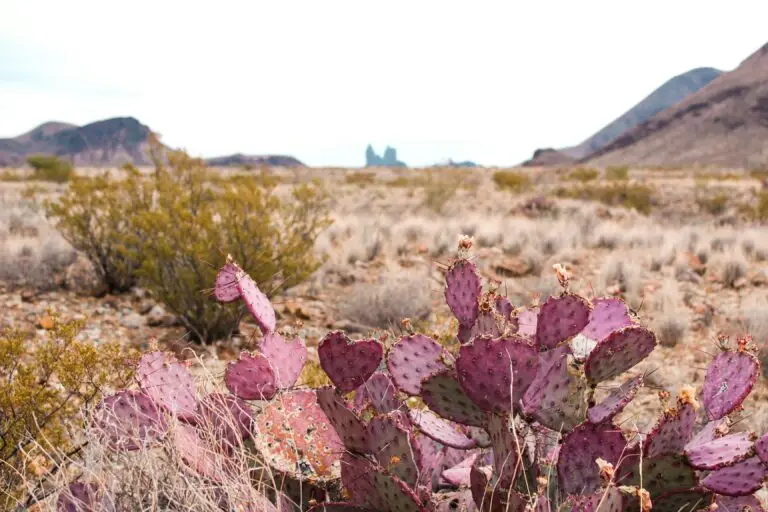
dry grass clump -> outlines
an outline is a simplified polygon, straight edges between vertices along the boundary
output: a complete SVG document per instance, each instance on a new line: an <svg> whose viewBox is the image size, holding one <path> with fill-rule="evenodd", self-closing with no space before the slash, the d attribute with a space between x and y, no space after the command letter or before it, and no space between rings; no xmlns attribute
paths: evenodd
<svg viewBox="0 0 768 512"><path fill-rule="evenodd" d="M672 280L667 280L657 292L653 295L652 302L654 320L653 324L654 330L661 345L667 347L674 347L683 340L689 328L690 313L684 305L677 283Z"/></svg>
<svg viewBox="0 0 768 512"><path fill-rule="evenodd" d="M748 263L742 252L736 248L725 253L715 255L712 259L711 265L716 269L722 282L726 287L733 288L736 286L739 280L746 277L748 269Z"/></svg>
<svg viewBox="0 0 768 512"><path fill-rule="evenodd" d="M768 377L768 314L768 296L762 294L748 297L742 302L741 309L741 322L746 333L752 336L759 349L759 354L763 375Z"/></svg>
<svg viewBox="0 0 768 512"><path fill-rule="evenodd" d="M354 286L346 299L340 306L341 312L346 319L364 326L386 329L398 326L403 318L408 318L414 321L426 319L432 311L431 295L432 283L428 275L414 271L406 272L389 272L382 275L376 283L360 283Z"/></svg>
<svg viewBox="0 0 768 512"><path fill-rule="evenodd" d="M597 287L600 294L614 295L618 294L624 297L624 298L631 307L635 308L639 307L641 301L642 283L642 270L634 261L630 255L622 255L612 254L603 263L597 277Z"/></svg>

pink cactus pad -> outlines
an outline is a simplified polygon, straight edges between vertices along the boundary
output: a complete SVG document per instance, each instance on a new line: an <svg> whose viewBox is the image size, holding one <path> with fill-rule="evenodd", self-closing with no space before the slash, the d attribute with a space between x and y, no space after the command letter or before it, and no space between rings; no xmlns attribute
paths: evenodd
<svg viewBox="0 0 768 512"><path fill-rule="evenodd" d="M260 341L258 347L259 351L269 362L275 376L276 384L279 389L289 389L294 386L307 360L307 349L303 340L297 337L291 340L286 340L277 331L266 334Z"/></svg>
<svg viewBox="0 0 768 512"><path fill-rule="evenodd" d="M754 454L754 443L750 434L742 432L721 437L707 443L694 446L686 449L685 453L691 466L697 469L704 470L715 470L723 467L732 465L742 461Z"/></svg>
<svg viewBox="0 0 768 512"><path fill-rule="evenodd" d="M717 495L715 502L718 512L767 512L755 495L750 495L735 497Z"/></svg>
<svg viewBox="0 0 768 512"><path fill-rule="evenodd" d="M343 442L346 449L362 453L368 452L369 443L365 426L358 416L354 413L346 402L343 396L339 395L334 388L327 386L316 390L317 403L325 415L339 437Z"/></svg>
<svg viewBox="0 0 768 512"><path fill-rule="evenodd" d="M397 477L414 489L419 480L419 473L418 462L421 458L415 451L416 447L413 435L407 423L407 419L401 418L402 413L396 411L390 414L377 416L371 419L367 427L367 433L369 445L369 452L373 454L381 466L390 474Z"/></svg>
<svg viewBox="0 0 768 512"><path fill-rule="evenodd" d="M550 349L577 334L587 325L591 310L589 303L583 298L577 295L568 294L560 297L549 297L541 307L538 315L535 339L538 346L546 349Z"/></svg>
<svg viewBox="0 0 768 512"><path fill-rule="evenodd" d="M461 325L470 326L474 324L479 311L479 300L481 293L481 281L474 263L463 259L455 261L446 274L445 298L450 309Z"/></svg>
<svg viewBox="0 0 768 512"><path fill-rule="evenodd" d="M318 404L318 396L315 391L302 390L282 393L277 399L270 401L256 418L255 425L254 443L272 469L291 475L295 479L317 482L327 482L339 478L340 472L339 457L346 449L322 408Z"/></svg>
<svg viewBox="0 0 768 512"><path fill-rule="evenodd" d="M437 441L449 447L466 450L478 446L475 441L463 433L452 423L439 417L430 411L426 410L410 409L410 417L412 424L420 429L424 434Z"/></svg>
<svg viewBox="0 0 768 512"><path fill-rule="evenodd" d="M507 297L502 296L498 295L495 300L495 304L496 310L507 322L517 320L511 315L514 311L514 307Z"/></svg>
<svg viewBox="0 0 768 512"><path fill-rule="evenodd" d="M344 454L341 462L342 468L342 483L350 497L350 503L360 505L381 512L420 512L424 510L419 496L406 484L395 476L390 475L367 459Z"/></svg>
<svg viewBox="0 0 768 512"><path fill-rule="evenodd" d="M755 449L757 454L764 463L768 465L768 433L766 433L755 442Z"/></svg>
<svg viewBox="0 0 768 512"><path fill-rule="evenodd" d="M517 334L527 337L532 338L536 337L539 311L538 307L533 309L523 309L517 312L518 329Z"/></svg>
<svg viewBox="0 0 768 512"><path fill-rule="evenodd" d="M136 372L136 377L141 388L154 402L182 420L190 421L194 420L197 403L195 382L185 365L179 362L170 354L158 351L153 351L143 355L138 364Z"/></svg>
<svg viewBox="0 0 768 512"><path fill-rule="evenodd" d="M691 449L699 445L705 444L728 433L729 429L727 417L723 419L707 422L701 430L694 435L684 448L686 450Z"/></svg>
<svg viewBox="0 0 768 512"><path fill-rule="evenodd" d="M422 433L418 431L414 433L414 439L416 448L415 452L419 454L419 459L418 464L420 472L419 485L423 485L431 489L437 488L444 461L445 447Z"/></svg>
<svg viewBox="0 0 768 512"><path fill-rule="evenodd" d="M491 480L491 471L489 467L476 465L471 468L470 475L470 490L472 494L474 502L480 512L513 511L522 511L526 509L527 501L524 495L514 489L504 489L496 485Z"/></svg>
<svg viewBox="0 0 768 512"><path fill-rule="evenodd" d="M480 455L479 451L475 451L459 463L451 467L446 469L442 472L442 476L446 481L452 485L458 486L469 487L471 483L470 478L471 469L475 464Z"/></svg>
<svg viewBox="0 0 768 512"><path fill-rule="evenodd" d="M377 369L383 357L383 347L379 341L372 339L354 341L350 340L342 331L332 331L327 334L319 344L318 351L321 366L331 380L338 389L345 393L352 391L364 384Z"/></svg>
<svg viewBox="0 0 768 512"><path fill-rule="evenodd" d="M99 484L95 483L74 482L61 491L56 502L56 512L105 512L114 509L114 505L109 497L104 491Z"/></svg>
<svg viewBox="0 0 768 512"><path fill-rule="evenodd" d="M754 355L745 351L723 351L716 356L709 365L705 378L703 389L703 403L710 420L719 419L729 414L742 404L753 388L760 371L760 363Z"/></svg>
<svg viewBox="0 0 768 512"><path fill-rule="evenodd" d="M637 392L643 385L643 375L638 376L627 380L624 383L615 389L600 403L588 409L587 414L588 420L593 423L601 423L612 418L624 409L628 403L632 400Z"/></svg>
<svg viewBox="0 0 768 512"><path fill-rule="evenodd" d="M354 404L355 412L359 413L367 407L372 407L377 414L385 414L398 409L404 408L404 404L397 396L397 389L388 375L381 372L376 372L359 388L355 391Z"/></svg>
<svg viewBox="0 0 768 512"><path fill-rule="evenodd" d="M497 338L483 337L475 338L472 343L462 346L459 351L459 356L456 362L456 368L459 381L466 394L483 410L498 413L511 411L513 404L517 404L536 376L539 363L537 350L523 337L513 335L507 337Z"/></svg>
<svg viewBox="0 0 768 512"><path fill-rule="evenodd" d="M435 412L444 418L466 425L484 427L487 423L487 414L475 404L464 392L458 381L453 369L447 369L425 379L421 385L422 392L421 396L423 401Z"/></svg>
<svg viewBox="0 0 768 512"><path fill-rule="evenodd" d="M718 494L729 496L743 496L750 495L762 487L767 473L766 468L758 456L754 456L743 461L737 464L719 469L708 474L701 482L702 486Z"/></svg>
<svg viewBox="0 0 768 512"><path fill-rule="evenodd" d="M230 392L245 400L270 400L277 391L276 378L270 363L262 354L251 354L247 352L242 352L238 361L230 363L227 367L224 379L226 385Z"/></svg>
<svg viewBox="0 0 768 512"><path fill-rule="evenodd" d="M600 458L614 465L618 463L626 446L626 441L621 431L609 423L594 424L589 422L585 422L566 434L561 445L557 463L558 484L562 492L570 494L595 492L600 489L601 483L599 468L595 461Z"/></svg>
<svg viewBox="0 0 768 512"><path fill-rule="evenodd" d="M94 416L93 427L95 431L114 451L131 451L153 446L167 433L167 424L160 410L151 398L144 393L131 390L123 390L105 398L96 406Z"/></svg>
<svg viewBox="0 0 768 512"><path fill-rule="evenodd" d="M588 387L582 371L575 365L568 344L540 354L539 368L536 377L525 393L521 401L523 414L532 417L542 425L557 432L570 429L582 422L586 415L587 404L585 394Z"/></svg>
<svg viewBox="0 0 768 512"><path fill-rule="evenodd" d="M264 334L274 331L276 327L276 317L274 309L271 303L267 297L258 287L251 277L246 274L241 272L238 276L237 285L240 294L252 316Z"/></svg>
<svg viewBox="0 0 768 512"><path fill-rule="evenodd" d="M224 475L222 470L231 471L231 459L217 452L202 439L194 427L178 422L171 431L171 445L174 451L189 470L217 483L222 483Z"/></svg>
<svg viewBox="0 0 768 512"><path fill-rule="evenodd" d="M502 416L492 414L489 418L488 429L493 450L494 475L498 478L498 485L502 488L508 488L513 485L518 476L524 469L524 462L521 454L524 447L523 439L518 433L516 437L508 421L508 415Z"/></svg>
<svg viewBox="0 0 768 512"><path fill-rule="evenodd" d="M692 437L696 421L696 412L693 403L679 399L676 407L665 410L661 417L648 434L644 442L645 456L651 458L663 455L681 453Z"/></svg>
<svg viewBox="0 0 768 512"><path fill-rule="evenodd" d="M634 325L616 330L601 340L589 354L586 360L585 369L587 378L594 383L610 379L619 375L633 367L648 356L654 349L657 343L655 335L646 328Z"/></svg>
<svg viewBox="0 0 768 512"><path fill-rule="evenodd" d="M238 300L241 296L240 291L237 285L238 273L242 271L234 263L227 263L218 272L215 280L214 295L217 300L224 303L229 303Z"/></svg>
<svg viewBox="0 0 768 512"><path fill-rule="evenodd" d="M199 403L197 409L197 425L199 429L209 434L212 438L217 440L220 449L227 451L233 450L240 445L241 441L249 436L253 423L253 412L250 406L241 399L233 395L215 392L207 395Z"/></svg>
<svg viewBox="0 0 768 512"><path fill-rule="evenodd" d="M446 362L450 357L447 351L436 341L429 337L419 334L402 336L398 341L389 351L387 358L387 367L394 382L401 391L411 395L418 395L421 390L421 382L426 378L447 368Z"/></svg>
<svg viewBox="0 0 768 512"><path fill-rule="evenodd" d="M618 298L597 298L592 300L592 310L590 314L589 321L582 333L588 338L599 342L615 330L632 325L626 303L622 300Z"/></svg>

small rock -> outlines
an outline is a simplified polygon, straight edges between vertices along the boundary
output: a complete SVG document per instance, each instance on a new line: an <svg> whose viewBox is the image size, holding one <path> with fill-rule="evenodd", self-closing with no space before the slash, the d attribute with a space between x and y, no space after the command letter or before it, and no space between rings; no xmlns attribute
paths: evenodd
<svg viewBox="0 0 768 512"><path fill-rule="evenodd" d="M165 310L160 305L154 305L150 310L147 315L146 321L147 325L152 326L158 326L162 325L164 319L167 315Z"/></svg>
<svg viewBox="0 0 768 512"><path fill-rule="evenodd" d="M519 258L508 258L501 262L494 265L493 269L499 276L511 278L512 277L522 277L531 273L533 269L529 263Z"/></svg>
<svg viewBox="0 0 768 512"><path fill-rule="evenodd" d="M54 328L55 324L54 319L48 315L44 315L39 319L37 323L38 327L46 330L50 330Z"/></svg>
<svg viewBox="0 0 768 512"><path fill-rule="evenodd" d="M734 281L733 286L736 289L741 289L747 287L749 284L748 279L744 277L740 277Z"/></svg>
<svg viewBox="0 0 768 512"><path fill-rule="evenodd" d="M144 315L146 315L153 311L155 307L156 307L152 301L142 301L139 305L138 310L139 314Z"/></svg>
<svg viewBox="0 0 768 512"><path fill-rule="evenodd" d="M127 328L134 329L138 329L145 325L145 319L140 315L136 313L132 313L120 319L120 325Z"/></svg>

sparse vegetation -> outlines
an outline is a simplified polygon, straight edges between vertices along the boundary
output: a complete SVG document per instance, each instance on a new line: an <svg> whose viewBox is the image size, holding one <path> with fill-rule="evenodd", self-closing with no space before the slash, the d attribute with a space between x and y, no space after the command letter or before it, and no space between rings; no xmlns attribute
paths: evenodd
<svg viewBox="0 0 768 512"><path fill-rule="evenodd" d="M605 179L615 181L624 181L628 180L629 176L629 166L613 166L605 168Z"/></svg>
<svg viewBox="0 0 768 512"><path fill-rule="evenodd" d="M598 201L604 204L614 206L621 206L630 209L634 209L643 214L650 214L653 204L653 190L645 185L626 183L603 184L605 185L595 184L583 185L576 187L560 187L555 192L555 196L594 201Z"/></svg>
<svg viewBox="0 0 768 512"><path fill-rule="evenodd" d="M59 182L60 183L66 182L73 176L73 167L70 162L55 156L47 155L35 155L27 158L27 163L32 167L34 171L31 177L32 180Z"/></svg>
<svg viewBox="0 0 768 512"><path fill-rule="evenodd" d="M589 168L577 168L571 171L562 179L572 181L578 181L582 183L586 183L595 180L599 176L599 172L595 169Z"/></svg>
<svg viewBox="0 0 768 512"><path fill-rule="evenodd" d="M517 171L495 171L492 177L493 180L500 189L518 193L525 191L531 187L531 179L527 174Z"/></svg>

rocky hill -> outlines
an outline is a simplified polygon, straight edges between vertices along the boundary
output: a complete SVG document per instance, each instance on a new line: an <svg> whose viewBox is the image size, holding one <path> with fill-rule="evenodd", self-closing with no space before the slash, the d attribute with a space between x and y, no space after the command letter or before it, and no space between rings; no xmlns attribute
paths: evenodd
<svg viewBox="0 0 768 512"><path fill-rule="evenodd" d="M57 122L45 123L26 133L14 138L0 139L0 166L18 166L23 165L27 156L35 154L49 154L68 159L78 166L117 166L127 162L139 165L145 165L150 163L148 152L149 147L148 140L150 129L131 116L104 120L80 126Z"/></svg>
<svg viewBox="0 0 768 512"><path fill-rule="evenodd" d="M238 153L231 155L223 156L206 159L207 164L216 167L226 167L235 166L239 167L250 166L256 167L262 165L289 167L301 167L306 165L292 156L282 155L246 155Z"/></svg>
<svg viewBox="0 0 768 512"><path fill-rule="evenodd" d="M734 70L723 74L695 93L623 134L584 160L594 165L610 165L623 164L639 166L702 165L733 167L745 167L764 166L768 164L768 76L768 43L744 61Z"/></svg>

